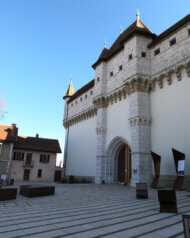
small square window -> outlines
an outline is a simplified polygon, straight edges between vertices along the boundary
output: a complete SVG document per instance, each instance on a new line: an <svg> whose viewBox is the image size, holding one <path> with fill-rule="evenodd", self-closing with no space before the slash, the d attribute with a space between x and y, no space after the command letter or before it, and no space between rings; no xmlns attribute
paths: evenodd
<svg viewBox="0 0 190 238"><path fill-rule="evenodd" d="M141 56L145 58L146 56L146 52L141 52Z"/></svg>
<svg viewBox="0 0 190 238"><path fill-rule="evenodd" d="M99 82L100 78L98 76L97 78L97 82Z"/></svg>
<svg viewBox="0 0 190 238"><path fill-rule="evenodd" d="M113 71L110 72L110 77L114 76L113 75Z"/></svg>
<svg viewBox="0 0 190 238"><path fill-rule="evenodd" d="M132 55L131 53L128 57L129 61L130 60L132 59Z"/></svg>
<svg viewBox="0 0 190 238"><path fill-rule="evenodd" d="M119 71L123 70L122 69L122 65L119 66Z"/></svg>
<svg viewBox="0 0 190 238"><path fill-rule="evenodd" d="M155 50L154 53L155 56L159 54L160 52L160 48L159 48Z"/></svg>
<svg viewBox="0 0 190 238"><path fill-rule="evenodd" d="M91 91L91 95L93 95L93 91Z"/></svg>
<svg viewBox="0 0 190 238"><path fill-rule="evenodd" d="M82 101L82 96L80 99L81 103Z"/></svg>
<svg viewBox="0 0 190 238"><path fill-rule="evenodd" d="M87 93L85 96L85 99L87 99Z"/></svg>
<svg viewBox="0 0 190 238"><path fill-rule="evenodd" d="M170 46L174 46L172 45L176 44L176 38L172 38L174 39L170 40Z"/></svg>

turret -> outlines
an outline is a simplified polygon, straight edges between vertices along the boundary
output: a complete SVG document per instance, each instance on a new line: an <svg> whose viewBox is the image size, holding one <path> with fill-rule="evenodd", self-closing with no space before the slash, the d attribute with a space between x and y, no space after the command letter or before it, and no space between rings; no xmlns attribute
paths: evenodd
<svg viewBox="0 0 190 238"><path fill-rule="evenodd" d="M72 81L72 78L71 80L66 93L64 97L62 98L65 100L64 113L64 121L67 120L68 114L68 102L70 98L74 95L74 89Z"/></svg>

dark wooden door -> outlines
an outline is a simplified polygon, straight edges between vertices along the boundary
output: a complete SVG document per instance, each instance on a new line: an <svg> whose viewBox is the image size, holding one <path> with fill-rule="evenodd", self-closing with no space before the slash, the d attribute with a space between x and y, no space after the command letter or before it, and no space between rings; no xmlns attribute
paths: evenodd
<svg viewBox="0 0 190 238"><path fill-rule="evenodd" d="M30 170L29 169L25 169L24 172L23 180L28 181L30 176Z"/></svg>
<svg viewBox="0 0 190 238"><path fill-rule="evenodd" d="M54 180L56 182L60 182L61 180L62 175L62 171L55 171Z"/></svg>
<svg viewBox="0 0 190 238"><path fill-rule="evenodd" d="M125 182L125 147L123 147L120 152L118 158L118 182L123 183Z"/></svg>

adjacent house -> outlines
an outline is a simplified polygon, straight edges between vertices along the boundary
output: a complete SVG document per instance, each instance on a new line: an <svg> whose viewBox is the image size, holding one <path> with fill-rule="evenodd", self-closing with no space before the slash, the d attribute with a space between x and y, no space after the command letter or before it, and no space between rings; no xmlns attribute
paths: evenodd
<svg viewBox="0 0 190 238"><path fill-rule="evenodd" d="M0 176L4 175L8 179L14 179L18 181L26 180L31 181L54 181L56 166L56 159L57 153L61 153L60 146L58 140L53 139L41 138L36 133L36 137L18 136L18 129L14 123L10 126L0 126L0 141L1 145L0 150Z"/></svg>

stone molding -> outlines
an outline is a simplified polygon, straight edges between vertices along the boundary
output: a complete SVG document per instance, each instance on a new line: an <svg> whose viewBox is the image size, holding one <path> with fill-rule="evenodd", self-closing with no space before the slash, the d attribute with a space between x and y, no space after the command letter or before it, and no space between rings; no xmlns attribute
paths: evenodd
<svg viewBox="0 0 190 238"><path fill-rule="evenodd" d="M135 77L137 78L133 78L132 80L125 83L125 88L128 95L132 94L136 92L146 92L148 93L150 89L150 79L141 77Z"/></svg>
<svg viewBox="0 0 190 238"><path fill-rule="evenodd" d="M190 60L186 60L182 62L181 62L176 65L169 68L163 72L152 77L150 84L150 91L152 92L156 91L155 90L156 81L158 84L160 89L163 88L164 84L163 82L165 78L166 82L167 80L168 85L170 85L172 84L172 80L171 75L174 73L176 76L178 81L181 81L182 79L181 71L184 67L186 71L188 77L190 77Z"/></svg>
<svg viewBox="0 0 190 238"><path fill-rule="evenodd" d="M93 106L94 104L95 109L97 109L97 110L101 108L106 108L108 105L106 98L101 96L101 97L98 98L93 101Z"/></svg>
<svg viewBox="0 0 190 238"><path fill-rule="evenodd" d="M94 108L92 108L88 110L84 112L83 112L80 114L76 116L75 116L68 120L64 120L63 123L64 127L67 128L70 126L74 125L85 120L87 120L93 117L97 114L97 110Z"/></svg>
<svg viewBox="0 0 190 238"><path fill-rule="evenodd" d="M149 118L144 118L140 117L142 118L136 117L134 118L130 118L129 120L130 126L134 126L138 125L149 126L151 125L151 119Z"/></svg>
<svg viewBox="0 0 190 238"><path fill-rule="evenodd" d="M106 134L106 128L97 128L96 131L97 135L101 135Z"/></svg>

